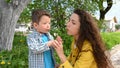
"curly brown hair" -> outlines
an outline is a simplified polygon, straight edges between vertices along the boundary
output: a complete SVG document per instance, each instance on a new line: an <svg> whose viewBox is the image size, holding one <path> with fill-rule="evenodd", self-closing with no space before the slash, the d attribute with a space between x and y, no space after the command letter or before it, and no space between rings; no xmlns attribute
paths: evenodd
<svg viewBox="0 0 120 68"><path fill-rule="evenodd" d="M98 30L97 24L94 19L89 13L85 11L80 9L76 9L77 10L73 10L75 11L73 12L79 16L80 28L79 32L79 36L76 42L77 48L78 46L79 50L80 53L83 45L83 42L86 40L90 42L93 50L93 55L98 67L99 68L112 68L110 67L111 65L105 53L106 50L105 45L102 40L99 29Z"/></svg>

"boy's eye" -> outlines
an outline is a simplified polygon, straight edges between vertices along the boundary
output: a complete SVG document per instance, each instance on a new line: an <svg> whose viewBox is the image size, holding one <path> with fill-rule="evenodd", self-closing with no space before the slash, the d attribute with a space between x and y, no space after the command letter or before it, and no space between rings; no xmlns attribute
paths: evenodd
<svg viewBox="0 0 120 68"><path fill-rule="evenodd" d="M42 23L45 24L51 24L49 23Z"/></svg>
<svg viewBox="0 0 120 68"><path fill-rule="evenodd" d="M48 23L44 23L42 24L46 24Z"/></svg>

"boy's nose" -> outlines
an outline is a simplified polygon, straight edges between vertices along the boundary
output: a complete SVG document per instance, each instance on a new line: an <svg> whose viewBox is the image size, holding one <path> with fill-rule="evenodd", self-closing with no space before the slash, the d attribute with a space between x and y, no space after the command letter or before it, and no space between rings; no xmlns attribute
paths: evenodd
<svg viewBox="0 0 120 68"><path fill-rule="evenodd" d="M48 25L47 28L50 29L50 25Z"/></svg>

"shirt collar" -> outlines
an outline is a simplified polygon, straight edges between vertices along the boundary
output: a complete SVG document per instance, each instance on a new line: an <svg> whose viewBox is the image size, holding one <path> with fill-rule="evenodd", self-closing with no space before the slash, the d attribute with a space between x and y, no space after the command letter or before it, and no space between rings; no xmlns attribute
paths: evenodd
<svg viewBox="0 0 120 68"><path fill-rule="evenodd" d="M38 32L36 29L33 29L33 33L41 36L44 34ZM48 35L49 35L49 31L48 33L45 34Z"/></svg>

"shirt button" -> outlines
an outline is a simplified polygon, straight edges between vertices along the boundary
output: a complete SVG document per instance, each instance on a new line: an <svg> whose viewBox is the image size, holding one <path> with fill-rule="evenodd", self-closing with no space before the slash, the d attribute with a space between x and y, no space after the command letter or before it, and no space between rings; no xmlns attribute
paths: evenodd
<svg viewBox="0 0 120 68"><path fill-rule="evenodd" d="M75 55L72 56L75 57Z"/></svg>

